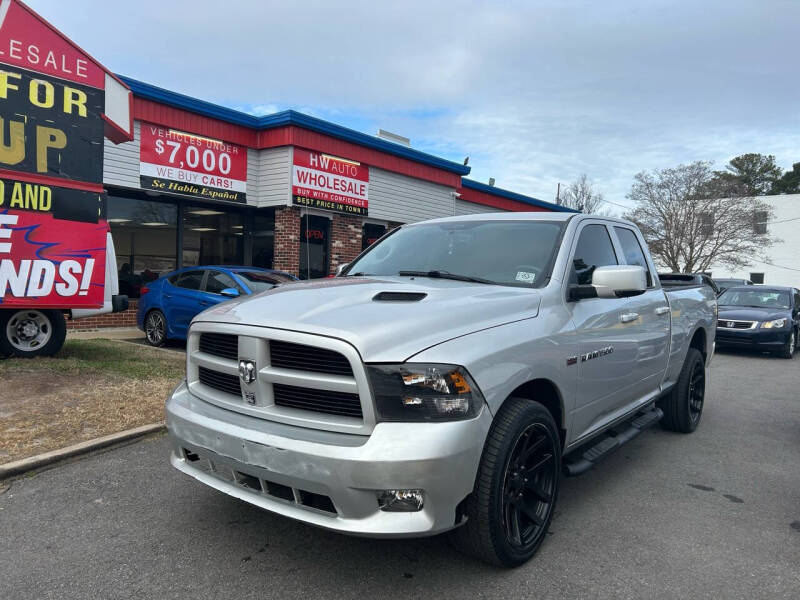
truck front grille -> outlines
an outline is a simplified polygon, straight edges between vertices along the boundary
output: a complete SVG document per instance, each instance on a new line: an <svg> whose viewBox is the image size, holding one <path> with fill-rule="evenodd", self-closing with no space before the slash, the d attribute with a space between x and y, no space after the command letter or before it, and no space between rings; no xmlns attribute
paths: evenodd
<svg viewBox="0 0 800 600"><path fill-rule="evenodd" d="M235 335L205 332L200 334L199 347L200 351L213 355L225 358L238 359L238 337Z"/></svg>
<svg viewBox="0 0 800 600"><path fill-rule="evenodd" d="M272 366L289 369L303 370L320 373L351 376L353 375L352 367L346 357L337 352L327 349L282 341L272 340L270 344L270 356Z"/></svg>
<svg viewBox="0 0 800 600"><path fill-rule="evenodd" d="M276 406L281 406L336 415L363 418L360 399L358 395L327 390L312 389L280 384L273 384L275 402Z"/></svg>
<svg viewBox="0 0 800 600"><path fill-rule="evenodd" d="M357 351L347 342L317 335L248 325L197 323L192 326L187 342L187 381L190 391L198 398L226 409L269 420L296 426L363 435L369 434L376 422L364 365ZM251 382L247 376L254 369L255 377Z"/></svg>
<svg viewBox="0 0 800 600"><path fill-rule="evenodd" d="M235 395L241 398L241 392L239 380L237 376L219 372L203 367L199 367L199 379L200 383L225 393Z"/></svg>

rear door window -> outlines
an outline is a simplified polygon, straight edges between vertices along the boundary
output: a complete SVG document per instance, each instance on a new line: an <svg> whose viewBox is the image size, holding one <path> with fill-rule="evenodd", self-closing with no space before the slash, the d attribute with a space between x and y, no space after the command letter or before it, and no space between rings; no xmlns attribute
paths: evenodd
<svg viewBox="0 0 800 600"><path fill-rule="evenodd" d="M647 275L647 283L648 287L653 287L653 279L650 272L645 255L634 232L630 229L622 227L614 227L615 231L620 242L626 264L641 266L645 268Z"/></svg>
<svg viewBox="0 0 800 600"><path fill-rule="evenodd" d="M617 265L618 262L614 248L606 226L598 224L592 224L584 227L580 234L573 257L570 276L570 284L590 284L592 280L592 274L596 268L602 266Z"/></svg>
<svg viewBox="0 0 800 600"><path fill-rule="evenodd" d="M192 270L173 276L170 280L171 283L177 287L190 290L200 290L203 278L204 270Z"/></svg>

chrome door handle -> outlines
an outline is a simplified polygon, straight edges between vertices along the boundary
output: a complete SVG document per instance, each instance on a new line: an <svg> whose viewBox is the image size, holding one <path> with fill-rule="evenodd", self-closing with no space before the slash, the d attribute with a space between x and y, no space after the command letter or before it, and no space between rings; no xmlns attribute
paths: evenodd
<svg viewBox="0 0 800 600"><path fill-rule="evenodd" d="M639 318L639 314L637 313L625 313L620 316L620 321L623 323L631 322L634 321Z"/></svg>
<svg viewBox="0 0 800 600"><path fill-rule="evenodd" d="M662 315L667 313L671 310L669 306L662 306L655 309L655 314L658 315Z"/></svg>

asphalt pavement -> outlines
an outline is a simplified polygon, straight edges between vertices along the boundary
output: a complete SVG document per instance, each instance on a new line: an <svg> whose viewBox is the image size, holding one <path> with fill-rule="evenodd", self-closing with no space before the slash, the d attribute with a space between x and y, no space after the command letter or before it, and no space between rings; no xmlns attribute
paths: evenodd
<svg viewBox="0 0 800 600"><path fill-rule="evenodd" d="M711 382L702 423L696 433L687 436L654 429L640 436L586 475L563 480L560 499L548 539L534 560L515 570L493 568L453 552L443 536L417 540L368 540L334 534L272 515L203 486L168 466L168 442L163 435L89 456L0 486L0 598L7 600L54 598L345 598L376 599L402 597L429 598L800 598L800 355L791 361L754 355L718 354L711 369Z"/></svg>

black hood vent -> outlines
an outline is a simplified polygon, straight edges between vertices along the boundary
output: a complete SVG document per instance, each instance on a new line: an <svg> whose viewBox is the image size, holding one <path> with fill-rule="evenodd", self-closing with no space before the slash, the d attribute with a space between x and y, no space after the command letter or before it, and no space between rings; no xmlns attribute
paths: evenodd
<svg viewBox="0 0 800 600"><path fill-rule="evenodd" d="M427 295L426 293L416 292L380 292L373 297L373 301L396 302L417 302L423 300Z"/></svg>

